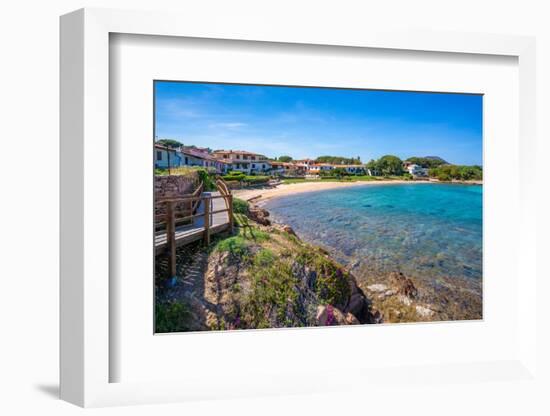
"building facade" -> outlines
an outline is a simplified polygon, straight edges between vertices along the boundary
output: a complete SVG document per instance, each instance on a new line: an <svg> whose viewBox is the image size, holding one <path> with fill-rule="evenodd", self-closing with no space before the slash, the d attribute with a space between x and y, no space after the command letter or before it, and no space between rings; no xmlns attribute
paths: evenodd
<svg viewBox="0 0 550 416"><path fill-rule="evenodd" d="M248 174L263 174L269 172L271 169L271 162L263 155L246 151L224 150L217 150L212 153L212 157L226 164L229 170L239 171Z"/></svg>
<svg viewBox="0 0 550 416"><path fill-rule="evenodd" d="M184 165L184 159L182 154L176 149L165 146L159 144L155 144L154 148L154 152L155 168L160 169L166 169L179 167Z"/></svg>
<svg viewBox="0 0 550 416"><path fill-rule="evenodd" d="M428 169L416 164L408 164L406 167L407 172L412 175L415 177L427 177L428 175Z"/></svg>

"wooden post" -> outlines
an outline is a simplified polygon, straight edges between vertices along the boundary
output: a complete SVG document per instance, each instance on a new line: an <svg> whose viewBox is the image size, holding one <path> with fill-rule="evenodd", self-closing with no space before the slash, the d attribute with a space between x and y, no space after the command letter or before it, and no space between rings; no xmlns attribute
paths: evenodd
<svg viewBox="0 0 550 416"><path fill-rule="evenodd" d="M233 195L231 194L229 194L227 198L228 204L229 225L229 226L231 234L233 231L234 226L233 209Z"/></svg>
<svg viewBox="0 0 550 416"><path fill-rule="evenodd" d="M175 283L176 275L176 249L175 226L174 201L167 201L166 206L166 231L168 251L169 261L169 276L173 283Z"/></svg>
<svg viewBox="0 0 550 416"><path fill-rule="evenodd" d="M211 201L212 201L210 197L205 197L203 201L204 201L204 225L205 229L204 232L204 244L209 246L210 242L210 207Z"/></svg>

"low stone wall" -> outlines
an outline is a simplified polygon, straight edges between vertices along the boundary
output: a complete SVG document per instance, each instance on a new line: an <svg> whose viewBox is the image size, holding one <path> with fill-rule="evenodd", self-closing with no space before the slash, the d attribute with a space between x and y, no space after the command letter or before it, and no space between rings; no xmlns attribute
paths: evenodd
<svg viewBox="0 0 550 416"><path fill-rule="evenodd" d="M166 198L176 198L193 193L197 188L199 184L199 178L197 172L192 172L185 175L177 175L155 176L154 188L155 194L155 201L157 201Z"/></svg>
<svg viewBox="0 0 550 416"><path fill-rule="evenodd" d="M166 205L160 201L170 198L179 198L194 193L199 185L199 178L197 172L191 172L191 173L184 175L155 176L154 182L155 212L156 215L164 215L166 212ZM175 207L179 212L179 216L183 216L191 214L189 209L191 202L182 202Z"/></svg>

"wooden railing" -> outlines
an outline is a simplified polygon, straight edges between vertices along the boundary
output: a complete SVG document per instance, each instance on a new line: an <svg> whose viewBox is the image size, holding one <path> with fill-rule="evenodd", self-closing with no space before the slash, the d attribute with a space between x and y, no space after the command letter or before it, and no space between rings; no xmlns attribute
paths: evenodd
<svg viewBox="0 0 550 416"><path fill-rule="evenodd" d="M230 226L230 230L232 231L234 226L233 203L233 197L228 187L226 182L220 178L216 178L216 186L221 194L225 199L226 206L228 210L228 214Z"/></svg>
<svg viewBox="0 0 550 416"><path fill-rule="evenodd" d="M168 202L170 202L173 213L174 222L176 225L181 224L192 219L189 214L194 214L196 211L200 203L200 197L204 188L204 184L201 182L198 188L190 195L179 198L164 198L155 202L158 204L164 204L166 209L165 213L155 215L155 230L158 231L166 228L168 221ZM181 206L185 204L185 208Z"/></svg>
<svg viewBox="0 0 550 416"><path fill-rule="evenodd" d="M232 233L234 224L233 215L233 197L223 180L217 179L216 185L221 195L201 195L203 188L202 184L193 194L179 198L167 198L156 202L164 204L166 209L164 214L159 214L155 216L155 229L158 230L156 234L163 234L163 228L166 233L166 250L169 260L169 270L171 278L176 275L176 249L177 245L176 232L178 226L182 225L186 225L192 228L197 218L203 218L203 223L202 230L192 235L193 239L198 233L202 233L202 239L205 245L210 244L211 232L213 225L213 219L215 214L226 212L228 213L228 230ZM221 209L213 210L212 206L215 199L223 199L225 203L225 208ZM203 212L196 212L202 201L204 208ZM182 209L182 207L188 203L189 208Z"/></svg>

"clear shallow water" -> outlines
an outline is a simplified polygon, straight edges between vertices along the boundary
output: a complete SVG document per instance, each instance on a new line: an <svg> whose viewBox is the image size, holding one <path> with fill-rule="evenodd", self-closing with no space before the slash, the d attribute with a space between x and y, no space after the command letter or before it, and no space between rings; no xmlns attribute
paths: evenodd
<svg viewBox="0 0 550 416"><path fill-rule="evenodd" d="M398 270L408 275L433 281L440 277L458 277L480 280L482 275L482 186L450 184L394 184L390 185L370 185L301 194L274 199L266 202L265 206L270 212L275 221L291 225L302 238L309 242L329 248L344 263L376 275L382 275Z"/></svg>

